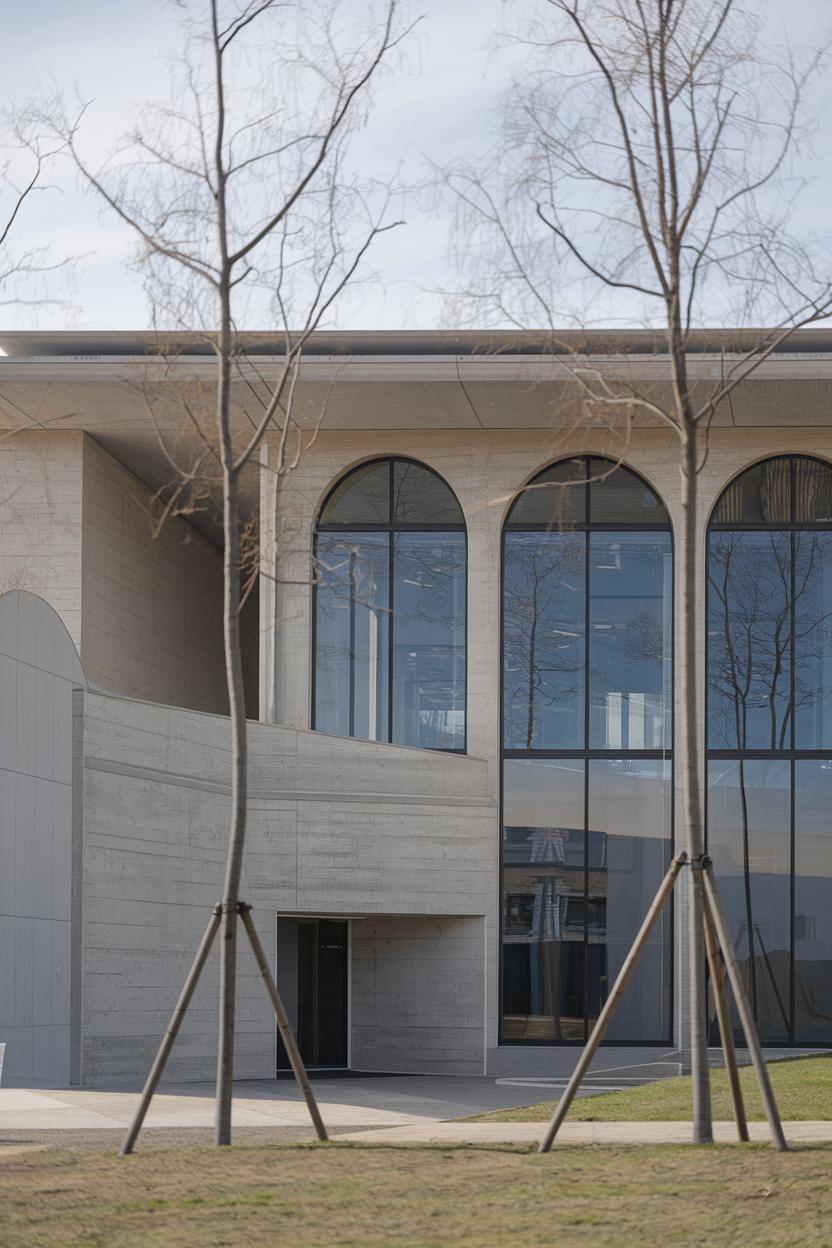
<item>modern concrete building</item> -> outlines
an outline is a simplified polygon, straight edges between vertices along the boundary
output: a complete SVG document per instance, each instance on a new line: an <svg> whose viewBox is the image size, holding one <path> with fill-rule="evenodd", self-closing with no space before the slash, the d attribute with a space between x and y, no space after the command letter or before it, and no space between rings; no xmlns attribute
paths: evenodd
<svg viewBox="0 0 832 1248"><path fill-rule="evenodd" d="M569 372L532 334L320 334L304 366L290 462L271 441L245 482L246 507L259 520L261 577L243 618L251 755L245 886L310 1066L382 1071L557 1075L570 1066L672 853L674 572L683 556L675 436L649 417L613 427L583 420ZM221 548L212 502L152 534L153 499L197 445L181 403L210 420L214 362L198 342L179 341L176 359L159 361L149 335L12 333L0 335L0 1028L10 1077L89 1083L144 1074L221 885L227 832L229 752L221 651ZM765 1044L779 1047L832 1045L832 360L832 334L816 329L794 335L716 415L700 480L700 730L708 751L708 833ZM625 1064L674 1053L685 1030L683 893L646 955L608 1036ZM242 952L237 1075L270 1076L285 1062L254 966ZM614 385L662 389L668 375L658 339L635 333L581 344ZM170 1067L178 1078L210 1078L216 1058L216 968L213 964L196 997ZM705 388L750 342L741 334L701 333L691 357L691 375ZM257 367L236 395L240 431L256 411L256 383L275 366L268 336L251 336Z"/></svg>

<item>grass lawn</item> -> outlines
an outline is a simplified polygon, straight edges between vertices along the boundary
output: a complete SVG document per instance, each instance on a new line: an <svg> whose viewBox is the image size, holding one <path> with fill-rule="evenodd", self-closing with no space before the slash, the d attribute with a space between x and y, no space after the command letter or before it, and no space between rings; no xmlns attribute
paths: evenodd
<svg viewBox="0 0 832 1248"><path fill-rule="evenodd" d="M618 1092L577 1099L570 1110L569 1119L585 1121L677 1121L691 1119L691 1081L688 1075ZM769 1063L768 1070L783 1120L832 1120L832 1056ZM515 1109L501 1110L471 1118L470 1121L533 1121L548 1120L554 1111L555 1102L549 1101ZM733 1115L725 1070L713 1070L710 1077L714 1120L732 1120ZM752 1067L743 1067L739 1074L748 1120L764 1120L765 1116Z"/></svg>
<svg viewBox="0 0 832 1248"><path fill-rule="evenodd" d="M831 1149L811 1146L780 1155L763 1146L634 1148L560 1147L547 1156L511 1149L370 1147L338 1145L149 1150L125 1159L98 1150L56 1151L0 1156L0 1242L4 1248L256 1248L333 1248L334 1244L358 1248L534 1248L551 1243L559 1248L688 1247L828 1248L832 1235Z"/></svg>

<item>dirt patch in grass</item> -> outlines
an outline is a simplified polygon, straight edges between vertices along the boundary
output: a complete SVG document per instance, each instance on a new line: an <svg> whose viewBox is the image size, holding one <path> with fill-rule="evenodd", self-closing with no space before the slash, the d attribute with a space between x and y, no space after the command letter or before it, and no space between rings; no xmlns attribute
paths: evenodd
<svg viewBox="0 0 832 1248"><path fill-rule="evenodd" d="M536 1248L547 1242L562 1248L619 1248L623 1245L657 1248L706 1244L711 1248L794 1246L828 1248L832 1223L831 1150L805 1147L781 1156L762 1146L707 1148L559 1148L547 1156L511 1149L333 1146L272 1146L139 1152L127 1160L100 1151L52 1151L9 1157L0 1163L0 1240L5 1248L234 1248L285 1244L289 1248L389 1248L394 1245L423 1248Z"/></svg>
<svg viewBox="0 0 832 1248"><path fill-rule="evenodd" d="M570 1109L569 1119L579 1121L685 1121L691 1118L691 1079L685 1076L622 1091L578 1099ZM768 1068L782 1119L794 1121L832 1121L832 1056L770 1063ZM467 1121L548 1121L557 1102L548 1101L514 1109L499 1110L473 1117ZM733 1115L725 1070L713 1070L710 1077L714 1120L732 1120ZM748 1120L764 1120L765 1116L752 1067L743 1067L739 1073Z"/></svg>

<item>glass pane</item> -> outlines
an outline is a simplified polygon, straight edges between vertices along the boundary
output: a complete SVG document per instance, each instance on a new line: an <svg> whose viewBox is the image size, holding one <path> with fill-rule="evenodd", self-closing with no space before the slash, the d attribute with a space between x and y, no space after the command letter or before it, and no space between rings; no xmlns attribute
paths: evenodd
<svg viewBox="0 0 832 1248"><path fill-rule="evenodd" d="M506 748L537 749L581 748L584 743L585 534L540 533L528 534L510 532L505 535L503 604L504 664L504 736Z"/></svg>
<svg viewBox="0 0 832 1248"><path fill-rule="evenodd" d="M794 461L795 471L795 514L794 519L798 522L832 523L832 467L819 461L797 457Z"/></svg>
<svg viewBox="0 0 832 1248"><path fill-rule="evenodd" d="M672 554L670 533L643 534L622 532L590 534L590 748L629 750L671 748L672 615Z"/></svg>
<svg viewBox="0 0 832 1248"><path fill-rule="evenodd" d="M385 534L320 534L317 543L317 573L315 659L315 728L320 731L387 741L387 663L389 535Z"/></svg>
<svg viewBox="0 0 832 1248"><path fill-rule="evenodd" d="M589 819L590 841L589 886L589 936L591 980L594 966L598 985L598 999L590 1002L590 1020L597 1014L617 976L669 864L671 849L671 763L643 760L592 760L589 764ZM666 907L663 919L655 926L608 1029L607 1039L623 1042L666 1042L670 1032L671 933L670 910Z"/></svg>
<svg viewBox="0 0 832 1248"><path fill-rule="evenodd" d="M613 461L593 457L590 461L590 520L593 525L608 523L636 524L669 524L666 510L655 494L635 474L620 466L615 469Z"/></svg>
<svg viewBox="0 0 832 1248"><path fill-rule="evenodd" d="M725 524L781 523L791 521L790 459L786 456L758 464L748 470L727 487L720 499L712 517L712 523Z"/></svg>
<svg viewBox="0 0 832 1248"><path fill-rule="evenodd" d="M544 525L553 530L567 529L585 523L585 484L587 477L586 460L574 459L559 463L544 471L527 486L514 505L507 522L508 527L521 528L527 525Z"/></svg>
<svg viewBox="0 0 832 1248"><path fill-rule="evenodd" d="M796 642L794 680L795 746L800 749L822 749L832 747L832 533L805 531L795 534L795 628Z"/></svg>
<svg viewBox="0 0 832 1248"><path fill-rule="evenodd" d="M431 748L462 749L465 743L465 644L466 534L460 533L399 533L394 536L393 650L393 740L397 743Z"/></svg>
<svg viewBox="0 0 832 1248"><path fill-rule="evenodd" d="M320 516L319 524L388 524L390 516L390 469L389 460L368 465L351 472L333 491Z"/></svg>
<svg viewBox="0 0 832 1248"><path fill-rule="evenodd" d="M791 538L787 532L712 532L709 541L708 624L708 744L714 749L782 749L790 746L791 582Z"/></svg>
<svg viewBox="0 0 832 1248"><path fill-rule="evenodd" d="M503 1037L504 1042L582 1040L584 1035L585 997L584 978L584 762L576 760L508 760L504 764L503 899Z"/></svg>
<svg viewBox="0 0 832 1248"><path fill-rule="evenodd" d="M448 486L435 474L416 464L398 461L394 464L393 509L394 523L412 523L463 525L463 518L458 503Z"/></svg>
<svg viewBox="0 0 832 1248"><path fill-rule="evenodd" d="M790 994L790 765L787 761L749 760L725 762L712 760L709 765L708 844L735 948L763 1044L787 1043L789 1036ZM718 1043L712 1004L709 1008L712 1043ZM733 1014L737 1040L741 1042L736 1014Z"/></svg>
<svg viewBox="0 0 832 1248"><path fill-rule="evenodd" d="M795 981L795 1042L832 1044L832 826L829 821L832 804L832 760L797 761L795 765L795 847L794 922L795 942L794 959Z"/></svg>

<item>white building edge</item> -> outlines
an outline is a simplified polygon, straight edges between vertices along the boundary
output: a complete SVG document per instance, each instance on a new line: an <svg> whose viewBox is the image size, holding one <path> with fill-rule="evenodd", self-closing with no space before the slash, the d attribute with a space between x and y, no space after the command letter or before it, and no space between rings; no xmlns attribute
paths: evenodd
<svg viewBox="0 0 832 1248"><path fill-rule="evenodd" d="M261 579L243 619L250 723L251 795L244 887L311 1065L379 1071L545 1075L567 1071L666 860L672 829L672 566L682 558L677 450L672 430L639 418L625 439L577 419L568 373L534 335L398 333L319 334L303 367L299 411L317 436L276 486L273 442L244 482L248 508L260 517ZM229 758L221 646L221 555L210 510L151 533L152 498L172 477L157 431L183 459L193 450L177 395L203 396L208 420L214 363L199 342L181 339L175 360L154 360L152 336L109 333L0 333L0 986L0 1033L11 1078L85 1084L137 1078L146 1072L221 884L226 852ZM766 1044L776 1048L832 1045L832 833L824 823L832 798L832 545L825 465L832 464L832 333L809 329L764 363L714 420L701 478L700 552L709 520L742 562L727 625L749 609L746 583L768 586L752 620L751 685L741 696L744 739L731 741L718 627L705 628L705 560L701 557L700 688L709 695L711 841ZM653 947L611 1037L623 1066L676 1052L685 1033L683 897L670 930ZM619 457L627 468L571 524L523 523L512 510L523 488L549 466L591 455ZM415 466L412 513L328 524L321 509L351 469L377 463ZM280 1062L272 1017L252 960L242 951L236 1075L271 1078ZM210 1079L215 1065L217 976L211 963L168 1067L174 1078ZM611 378L661 388L667 371L656 336L637 332L581 344ZM751 335L702 331L690 372L704 387L750 345ZM526 574L555 577L540 618L547 656L528 658ZM426 486L420 465L446 483L463 519ZM260 373L274 368L268 335L250 336ZM361 592L331 585L354 555ZM313 565L316 532L346 554ZM747 854L738 820L738 775L749 812ZM616 482L637 482L641 521L626 490L610 495ZM713 510L739 473L763 466ZM771 645L782 661L768 677Z"/></svg>

